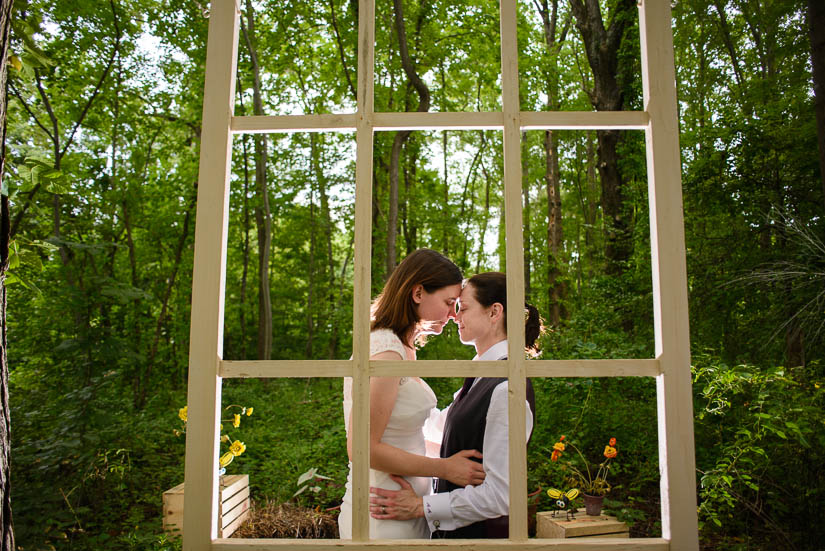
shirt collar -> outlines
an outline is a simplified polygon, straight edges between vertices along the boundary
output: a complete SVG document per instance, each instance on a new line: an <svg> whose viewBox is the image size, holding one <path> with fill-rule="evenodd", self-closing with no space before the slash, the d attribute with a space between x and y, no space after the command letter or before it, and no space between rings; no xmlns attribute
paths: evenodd
<svg viewBox="0 0 825 551"><path fill-rule="evenodd" d="M476 355L472 360L479 361L489 361L496 360L508 356L508 351L507 340L505 339L497 343L492 346L480 356Z"/></svg>

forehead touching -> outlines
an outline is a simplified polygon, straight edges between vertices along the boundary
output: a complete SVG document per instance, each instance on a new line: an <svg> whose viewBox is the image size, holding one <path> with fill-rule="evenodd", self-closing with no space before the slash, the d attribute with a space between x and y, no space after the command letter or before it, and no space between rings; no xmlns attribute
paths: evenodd
<svg viewBox="0 0 825 551"><path fill-rule="evenodd" d="M475 294L473 286L470 284L465 284L462 290L459 298L459 302L475 302Z"/></svg>
<svg viewBox="0 0 825 551"><path fill-rule="evenodd" d="M436 290L433 293L436 297L441 298L453 304L458 298L460 294L461 290L460 284L455 284L453 285L449 285Z"/></svg>

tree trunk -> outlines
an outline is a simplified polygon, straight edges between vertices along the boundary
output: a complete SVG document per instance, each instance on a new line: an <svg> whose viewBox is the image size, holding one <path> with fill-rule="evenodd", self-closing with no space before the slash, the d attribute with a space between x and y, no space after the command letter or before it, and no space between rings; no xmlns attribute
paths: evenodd
<svg viewBox="0 0 825 551"><path fill-rule="evenodd" d="M825 207L825 34L823 30L825 26L825 4L820 0L808 0L808 7L807 14L811 51L812 71L815 111L817 125L818 147L820 174L823 196L823 203Z"/></svg>
<svg viewBox="0 0 825 551"><path fill-rule="evenodd" d="M400 157L403 144L412 132L410 131L402 131L395 134L391 150L389 174L389 190L387 224L386 249L386 259L385 280L389 278L396 265L396 243L398 227L398 186Z"/></svg>
<svg viewBox="0 0 825 551"><path fill-rule="evenodd" d="M548 314L550 327L558 327L563 316L562 303L566 297L566 288L562 280L564 263L563 254L563 234L558 151L558 146L553 130L547 130L544 137L545 161L545 177L547 201L548 226L547 233L548 269L548 297L549 303Z"/></svg>
<svg viewBox="0 0 825 551"><path fill-rule="evenodd" d="M599 111L620 111L623 106L622 86L619 80L619 59L618 54L622 38L629 22L635 18L636 4L635 0L619 0L613 10L609 26L605 28L598 0L571 0L570 5L583 39L588 60L594 76L594 88L589 94L593 106ZM615 130L601 130L596 132L598 139L599 167L602 189L602 206L605 219L607 241L605 245L606 270L608 274L618 275L624 272L632 250L632 243L628 218L624 214L624 183L618 167L618 157L616 149L620 134Z"/></svg>
<svg viewBox="0 0 825 551"><path fill-rule="evenodd" d="M258 261L259 281L258 320L258 334L257 345L258 359L265 360L270 359L272 343L272 315L269 270L269 260L271 244L271 216L267 185L268 138L266 134L256 134L254 140L256 189L261 204L255 208L255 215L258 231L259 263ZM254 11L251 0L247 1L247 25L242 27L245 41L249 52L253 78L253 115L264 115L261 93L261 83L255 38L254 19Z"/></svg>
<svg viewBox="0 0 825 551"><path fill-rule="evenodd" d="M546 130L544 137L545 169L545 183L546 187L548 227L547 231L548 321L551 327L557 327L564 316L562 304L566 297L566 286L562 279L563 271L566 261L563 257L563 235L558 145L554 131ZM547 0L537 4L543 25L545 44L549 58L546 79L547 108L551 111L558 111L560 107L558 87L558 53L566 38L570 23L569 17L565 20L557 37L558 19L558 0L553 0L552 6L548 6Z"/></svg>
<svg viewBox="0 0 825 551"><path fill-rule="evenodd" d="M484 256L484 250L487 227L489 222L490 204L491 177L484 163L482 157L480 164L485 180L485 204L482 219L482 226L480 231L479 246L475 270L475 274L480 272L482 260ZM481 147L483 150L485 143L484 130L479 130L481 141ZM500 228L504 228L504 221L501 219Z"/></svg>
<svg viewBox="0 0 825 551"><path fill-rule="evenodd" d="M0 398L2 410L0 417L0 502L0 551L12 551L16 550L13 528L11 502L10 467L11 444L10 439L10 425L9 382L7 324L6 312L7 306L7 297L5 285L5 276L9 261L10 221L9 197L5 193L0 198ZM6 108L8 96L7 89L7 62L9 55L9 46L11 30L11 16L13 0L0 0L0 90L4 91L0 103L0 184L5 171Z"/></svg>
<svg viewBox="0 0 825 551"><path fill-rule="evenodd" d="M529 148L527 138L527 132L523 130L521 138L522 150L521 154L522 158L522 179L523 203L523 235L524 289L526 301L531 295L531 273L532 269L530 223L531 212L530 211L530 204L529 161Z"/></svg>
<svg viewBox="0 0 825 551"><path fill-rule="evenodd" d="M586 133L586 169L587 178L588 200L586 218L588 226L586 227L585 239L587 247L586 251L588 262L588 277L592 278L594 274L596 265L596 236L594 231L596 224L598 215L597 206L600 201L600 193L596 175L596 155L593 138L593 131L589 129Z"/></svg>
<svg viewBox="0 0 825 551"><path fill-rule="evenodd" d="M247 347L246 324L246 304L248 280L250 248L249 243L250 221L249 196L250 181L248 163L248 158L249 154L248 149L247 136L245 133L242 138L243 152L243 170L244 174L243 193L243 243L242 247L243 255L243 262L240 295L240 321L241 358L248 358Z"/></svg>
<svg viewBox="0 0 825 551"><path fill-rule="evenodd" d="M307 281L308 291L306 309L307 335L307 339L305 347L305 359L312 359L313 350L314 330L315 328L313 314L315 299L315 259L316 251L315 222L314 186L310 186L309 222L310 242ZM315 138L315 133L311 133L311 137Z"/></svg>
<svg viewBox="0 0 825 551"><path fill-rule="evenodd" d="M135 407L139 409L145 405L148 389L151 383L151 376L158 350L161 333L169 311L169 304L175 284L189 232L192 214L195 208L197 193L195 189L183 219L182 231L175 249L172 271L168 279L161 304L161 310L156 321L155 331L140 389L134 398Z"/></svg>
<svg viewBox="0 0 825 551"><path fill-rule="evenodd" d="M618 275L624 272L632 251L632 242L630 236L630 225L624 211L624 184L618 166L617 144L620 136L619 131L601 130L597 132L599 162L598 165L601 184L602 198L602 209L605 218L606 238L605 248L606 272L611 275Z"/></svg>
<svg viewBox="0 0 825 551"><path fill-rule="evenodd" d="M385 279L389 277L395 267L398 214L398 184L399 162L402 147L412 131L402 131L395 134L391 152L389 183L389 201L387 235L387 250ZM430 91L418 75L408 50L406 31L403 8L403 0L393 0L395 27L399 42L399 50L402 66L410 83L415 89L419 96L418 112L425 112L429 110L430 102Z"/></svg>
<svg viewBox="0 0 825 551"><path fill-rule="evenodd" d="M323 171L319 152L316 150L312 157L315 175L317 181L321 212L320 213L326 252L326 265L325 269L328 289L327 294L327 322L335 326L336 298L334 289L335 283L335 268L333 252L332 223L330 211L326 177ZM328 344L328 359L334 359L337 353L337 341L331 334ZM311 136L316 136L315 132Z"/></svg>
<svg viewBox="0 0 825 551"><path fill-rule="evenodd" d="M406 254L409 254L417 248L417 223L414 216L414 209L410 208L411 189L416 181L417 175L416 167L418 160L417 150L415 150L412 158L409 162L407 168L404 172L405 196L402 206L403 210L402 217L402 230L404 235L406 247Z"/></svg>

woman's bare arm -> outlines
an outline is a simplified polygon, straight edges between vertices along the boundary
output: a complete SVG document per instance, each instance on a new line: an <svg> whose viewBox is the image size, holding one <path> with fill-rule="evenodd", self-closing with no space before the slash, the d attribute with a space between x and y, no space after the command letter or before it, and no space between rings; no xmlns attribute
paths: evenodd
<svg viewBox="0 0 825 551"><path fill-rule="evenodd" d="M462 486L480 484L484 479L484 472L481 463L471 460L470 457L482 458L480 452L473 450L465 450L447 458L436 458L413 454L388 444L380 442L390 418L397 397L400 377L372 377L370 381L370 464L373 469L404 476L434 476L446 479ZM398 353L387 351L371 356L370 360L400 360ZM348 437L347 442L348 452L351 458L352 437Z"/></svg>

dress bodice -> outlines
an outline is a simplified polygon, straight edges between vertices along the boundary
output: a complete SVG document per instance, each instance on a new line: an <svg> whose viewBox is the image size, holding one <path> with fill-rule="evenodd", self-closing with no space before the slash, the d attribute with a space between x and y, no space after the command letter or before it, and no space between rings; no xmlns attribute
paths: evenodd
<svg viewBox="0 0 825 551"><path fill-rule="evenodd" d="M437 404L437 399L431 388L422 379L415 377L402 377L399 383L396 399L381 441L407 452L418 455L427 455L423 428L432 410ZM430 535L424 518L411 521L393 521L370 519L370 530L372 538L425 538ZM397 351L405 359L405 351L400 340L389 329L371 332L371 356L387 350ZM339 519L339 527L342 539L351 537L351 521L352 475L351 466ZM370 486L394 490L400 489L399 485L391 479L388 473L370 469ZM349 436L352 404L352 378L344 378L343 406L346 430ZM418 495L428 494L431 490L431 479L427 477L407 477L406 478Z"/></svg>

